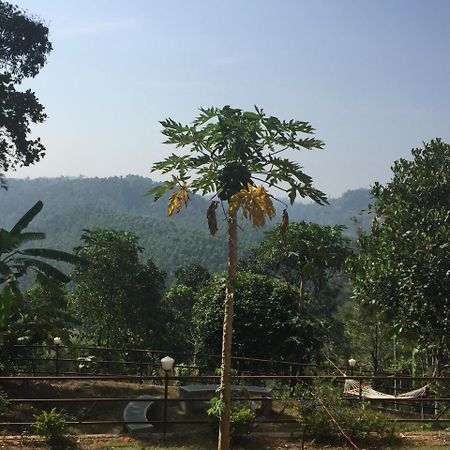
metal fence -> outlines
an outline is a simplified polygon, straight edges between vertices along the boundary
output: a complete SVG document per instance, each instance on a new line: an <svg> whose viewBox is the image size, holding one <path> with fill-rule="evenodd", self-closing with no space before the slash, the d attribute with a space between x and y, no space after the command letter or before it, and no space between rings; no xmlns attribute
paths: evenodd
<svg viewBox="0 0 450 450"><path fill-rule="evenodd" d="M130 375L149 376L158 374L161 366L160 359L166 355L168 351L149 349L123 349L104 347L89 347L54 345L16 345L14 355L10 360L11 372L18 375L22 374L43 375ZM330 364L317 364L289 361L242 357L232 357L233 368L239 373L294 375L300 375L306 373L320 373L331 374L337 369ZM177 361L178 369L185 374L211 374L221 364L221 356L213 354L194 354L178 352L169 352Z"/></svg>
<svg viewBox="0 0 450 450"><path fill-rule="evenodd" d="M168 395L168 386L174 386L179 383L192 383L219 382L219 376L191 376L95 375L37 376L0 376L0 386L11 386L12 384L29 383L37 385L41 383L64 383L85 381L96 382L125 382L142 383L143 389L165 385L164 397L152 399L155 403L162 402L164 414L151 420L151 424L161 428L165 434L167 427L178 425L201 424L206 423L207 417L167 417L167 405L182 402L205 402L205 398L182 398ZM372 402L374 407L381 407L396 415L387 419L396 422L416 422L449 423L450 396L427 396L420 398L378 399ZM348 377L327 375L241 375L233 377L234 383L242 384L245 389L245 383L255 385L270 385L273 389L272 400L277 401L277 387L287 390L297 384L311 385L320 380L343 384ZM13 405L48 405L52 407L66 405L87 405L121 403L145 401L129 396L109 397L101 396L89 397L51 398L43 397L27 398L13 397L8 400ZM352 379L380 386L391 386L394 380L396 385L410 386L433 383L442 386L450 386L450 377L429 377L352 375ZM145 424L149 422L132 422L123 420L96 420L85 418L67 421L68 425L79 427L95 426L106 427L115 425L138 424ZM258 417L257 423L285 424L298 422L295 417L279 413L275 413L268 417ZM0 427L26 428L31 425L32 421L1 420ZM246 396L244 400L262 401L268 397ZM348 401L364 401L361 392L359 396ZM289 399L295 404L296 398Z"/></svg>

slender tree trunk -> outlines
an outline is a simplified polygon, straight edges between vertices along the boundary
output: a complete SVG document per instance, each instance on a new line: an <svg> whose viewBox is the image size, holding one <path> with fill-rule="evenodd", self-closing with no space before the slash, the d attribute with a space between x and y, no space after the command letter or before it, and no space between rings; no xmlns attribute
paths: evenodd
<svg viewBox="0 0 450 450"><path fill-rule="evenodd" d="M227 285L226 293L224 319L223 326L222 351L221 376L221 384L220 386L221 398L224 403L224 407L221 413L219 428L218 445L218 450L229 450L230 446L230 425L231 403L231 381L230 372L231 368L232 334L233 307L234 291L235 287L233 281L236 277L237 269L237 228L236 213L228 217L228 275L229 281Z"/></svg>

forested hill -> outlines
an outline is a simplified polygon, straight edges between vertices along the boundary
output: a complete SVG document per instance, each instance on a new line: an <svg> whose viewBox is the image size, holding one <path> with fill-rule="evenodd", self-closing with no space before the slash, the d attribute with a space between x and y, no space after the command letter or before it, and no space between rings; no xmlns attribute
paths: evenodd
<svg viewBox="0 0 450 450"><path fill-rule="evenodd" d="M169 219L166 214L167 201L163 199L157 202L144 194L154 184L151 179L132 175L124 177L98 178L42 178L30 180L9 179L9 191L0 190L0 227L9 228L38 200L44 201L44 209L31 224L30 230L43 231L47 234L46 247L71 250L80 243L80 238L83 229L92 229L98 227L133 231L138 235L146 256L151 256L161 267L170 272L177 267L193 262L198 262L212 271L223 270L226 262L226 240L220 237L226 232L225 222L219 223L219 233L214 237L209 235L206 220L207 199L192 195L189 207ZM330 206L321 206L313 204L296 204L289 208L290 220L304 220L328 225L341 224L347 226L349 234L355 234L359 225L366 229L371 219L366 214L360 215L360 211L366 209L370 199L368 190L361 189L347 192L340 198L330 200ZM263 230L256 231L245 225L239 236L241 257L245 256L251 247L263 238Z"/></svg>

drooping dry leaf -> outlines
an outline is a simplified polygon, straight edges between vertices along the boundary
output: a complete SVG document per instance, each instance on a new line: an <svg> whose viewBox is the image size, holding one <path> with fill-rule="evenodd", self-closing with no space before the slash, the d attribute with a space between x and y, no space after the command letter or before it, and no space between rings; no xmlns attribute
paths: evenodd
<svg viewBox="0 0 450 450"><path fill-rule="evenodd" d="M216 215L215 209L216 211L219 202L215 201L213 201L208 208L207 213L207 218L209 230L211 235L215 235L218 229Z"/></svg>
<svg viewBox="0 0 450 450"><path fill-rule="evenodd" d="M280 223L280 230L281 240L283 244L287 244L287 233L289 225L289 217L286 209L283 210L281 225Z"/></svg>

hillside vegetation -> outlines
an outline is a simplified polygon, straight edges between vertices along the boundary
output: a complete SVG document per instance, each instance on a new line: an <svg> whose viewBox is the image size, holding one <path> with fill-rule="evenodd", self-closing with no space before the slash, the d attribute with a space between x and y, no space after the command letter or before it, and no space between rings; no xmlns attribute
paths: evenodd
<svg viewBox="0 0 450 450"><path fill-rule="evenodd" d="M213 272L224 270L226 263L226 240L221 237L225 232L225 224L219 222L219 234L213 237L209 235L206 221L207 199L195 196L191 199L190 206L174 217L166 218L166 201L154 202L152 198L144 195L155 183L149 178L129 175L125 177L95 178L67 178L9 179L9 191L0 191L0 227L7 228L13 225L23 213L39 200L44 201L44 209L33 223L33 227L46 233L45 246L70 251L80 244L80 237L83 229L105 228L133 231L138 235L140 244L144 249L144 256L153 258L158 265L167 272L171 272L178 267L197 262ZM291 221L309 221L325 225L341 224L347 227L346 233L354 237L359 226L367 230L371 219L369 215L360 213L370 202L369 190L361 189L346 192L342 197L330 200L330 206L297 203L288 209ZM243 224L240 234L240 257L248 256L250 249L263 239L264 232L280 220L281 214L277 214L276 219L263 230L250 230L248 224ZM284 206L276 201L280 210Z"/></svg>

